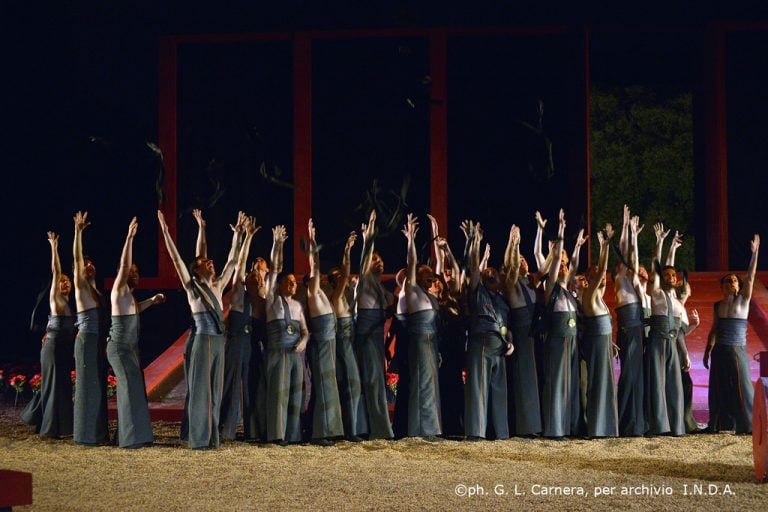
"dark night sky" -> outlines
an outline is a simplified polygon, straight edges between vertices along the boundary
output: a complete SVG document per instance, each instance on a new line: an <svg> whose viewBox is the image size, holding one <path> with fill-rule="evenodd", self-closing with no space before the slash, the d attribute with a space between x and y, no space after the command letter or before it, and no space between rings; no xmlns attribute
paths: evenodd
<svg viewBox="0 0 768 512"><path fill-rule="evenodd" d="M231 33L320 29L533 25L634 24L638 23L697 24L718 20L751 21L768 19L763 2L729 2L727 8L716 9L699 6L694 10L666 2L657 10L652 3L637 4L636 9L584 7L572 2L565 8L549 2L463 2L461 7L445 8L445 2L378 2L386 8L361 7L362 2L283 1L269 8L262 2L236 2L228 9L197 5L193 2L50 2L49 6L16 1L0 2L0 21L3 35L2 124L3 185L0 189L7 263L0 279L5 293L1 303L8 333L0 342L0 361L15 356L34 359L39 349L26 328L35 296L49 274L45 232L50 229L62 233L62 260L69 266L73 214L78 208L91 211L95 222L86 232L86 251L97 259L101 277L114 273L132 202L150 203L154 169L142 143L157 138L157 43L159 35L191 33ZM140 210L138 247L155 247L156 222L146 205ZM152 254L139 254L136 259L151 270L154 265ZM737 72L750 62L749 51L735 64ZM757 48L754 61L765 62L765 51ZM741 167L755 168L755 161L746 160ZM90 136L97 136L101 142L91 143ZM183 318L183 312L173 311L175 317Z"/></svg>

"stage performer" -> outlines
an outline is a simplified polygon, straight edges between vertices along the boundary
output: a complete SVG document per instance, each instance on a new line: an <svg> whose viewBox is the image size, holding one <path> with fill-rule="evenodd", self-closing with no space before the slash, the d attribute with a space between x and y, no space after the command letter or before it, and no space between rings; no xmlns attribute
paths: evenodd
<svg viewBox="0 0 768 512"><path fill-rule="evenodd" d="M674 290L677 284L677 274L674 266L666 266L659 271L663 242L670 231L664 231L663 224L654 224L656 239L656 246L653 265L651 294L652 302L651 328L645 353L645 393L648 428L648 435L666 434L680 436L685 434L684 415L684 404L680 362L677 349L677 340L680 327L683 306L678 299ZM675 233L673 244L680 244L679 234Z"/></svg>
<svg viewBox="0 0 768 512"><path fill-rule="evenodd" d="M402 231L407 241L407 269L405 283L405 295L407 310L407 325L409 341L409 361L410 387L408 401L408 437L433 438L442 434L438 369L439 363L438 312L439 308L437 294L439 290L435 274L428 265L418 265L415 238L418 228L417 219L412 214L408 214L406 223Z"/></svg>
<svg viewBox="0 0 768 512"><path fill-rule="evenodd" d="M59 235L49 231L47 235L51 251L51 264L52 278L49 296L50 314L40 354L41 378L40 392L35 394L32 401L22 414L22 418L31 425L35 426L36 432L45 437L62 438L71 436L73 432L73 410L71 372L74 368L73 352L74 348L74 320L69 304L69 297L72 285L68 276L62 272L58 250Z"/></svg>
<svg viewBox="0 0 768 512"><path fill-rule="evenodd" d="M273 244L271 254L271 264L272 270L267 276L266 316L267 324L267 342L265 362L266 382L266 411L267 441L282 445L300 442L302 438L301 425L302 391L304 376L304 369L301 355L306 348L309 336L303 309L300 303L294 299L297 288L297 282L293 273L283 273L283 248L287 236L285 226L279 225L273 228Z"/></svg>
<svg viewBox="0 0 768 512"><path fill-rule="evenodd" d="M510 428L512 435L526 437L539 435L542 431L538 368L536 357L535 340L532 331L532 325L536 302L536 294L529 271L527 261L520 253L520 229L513 224L510 229L509 238L504 260L504 289L510 309L510 327L515 350L507 363L508 397Z"/></svg>
<svg viewBox="0 0 768 512"><path fill-rule="evenodd" d="M248 383L252 380L250 374L252 353L251 328L251 301L246 294L245 283L247 258L253 236L260 228L253 217L248 217L244 224L244 238L237 257L237 261L232 281L230 308L227 320L227 340L225 346L224 369L224 381L220 416L221 434L223 439L232 440L236 437L237 425L242 417L245 440L259 437L248 418L253 417L256 404L253 387Z"/></svg>
<svg viewBox="0 0 768 512"><path fill-rule="evenodd" d="M254 405L250 409L243 419L245 437L246 441L266 440L266 378L264 368L265 349L267 342L266 317L266 298L267 294L266 277L270 270L266 260L261 257L256 257L246 278L246 288L250 302L251 326L251 354L248 373L249 389L248 393Z"/></svg>
<svg viewBox="0 0 768 512"><path fill-rule="evenodd" d="M236 264L235 256L246 216L239 211L237 224L233 228L232 247L221 275L217 276L213 260L199 254L187 269L170 234L168 226L162 212L158 210L158 217L166 247L185 291L195 325L195 333L191 342L187 367L188 414L189 424L189 447L193 449L218 448L220 444L219 425L223 378L225 325L224 320L222 294L224 288L231 278Z"/></svg>
<svg viewBox="0 0 768 512"><path fill-rule="evenodd" d="M350 292L350 253L358 235L353 230L347 237L343 253L341 266L330 271L328 275L329 284L334 288L331 297L331 304L336 317L336 377L340 400L343 425L346 439L353 442L363 441L360 436L368 433L367 418L364 399L361 394L360 374L354 351L354 318L351 304L354 299Z"/></svg>
<svg viewBox="0 0 768 512"><path fill-rule="evenodd" d="M117 435L118 445L123 448L138 448L151 445L154 439L148 406L143 372L141 368L138 343L139 339L139 313L153 305L165 302L165 295L157 294L148 299L137 303L133 293L138 283L139 273L137 265L132 261L133 243L138 227L137 220L135 216L129 224L127 237L122 250L119 269L111 293L111 325L107 347L107 358L114 371L118 383L117 392L117 412L118 422Z"/></svg>
<svg viewBox="0 0 768 512"><path fill-rule="evenodd" d="M107 417L107 399L106 392L107 378L105 348L107 326L105 310L107 302L96 286L96 269L93 261L83 256L82 235L86 227L90 225L87 219L87 212L77 212L74 217L75 234L73 247L75 296L77 307L77 324L78 332L75 342L76 387L74 401L74 441L79 444L88 445L106 444L109 440Z"/></svg>
<svg viewBox="0 0 768 512"><path fill-rule="evenodd" d="M316 230L311 218L308 224L309 256L309 281L307 289L307 305L311 335L308 347L308 354L315 398L312 414L313 418L311 439L313 444L324 446L334 445L334 439L344 435L338 386L336 378L336 319L331 302L320 284L321 280L319 250L316 238Z"/></svg>
<svg viewBox="0 0 768 512"><path fill-rule="evenodd" d="M376 212L372 210L367 224L362 225L363 248L361 257L360 274L357 297L357 316L355 338L356 352L368 416L369 432L369 439L393 439L393 432L389 417L386 395L384 363L384 329L387 307L391 301L381 282L381 276L384 270L384 262L378 253L374 251Z"/></svg>
<svg viewBox="0 0 768 512"><path fill-rule="evenodd" d="M752 432L753 391L746 352L747 320L755 276L760 242L760 236L755 234L751 244L751 257L746 278L743 283L735 274L727 274L719 281L724 298L714 305L714 318L704 355L704 366L710 370L709 391L709 404L710 416L708 430L714 432L733 429L738 434L748 434Z"/></svg>
<svg viewBox="0 0 768 512"><path fill-rule="evenodd" d="M647 429L644 408L643 352L645 332L644 323L644 309L650 306L645 289L645 284L641 282L637 237L644 227L639 225L639 217L631 217L628 206L624 205L623 223L619 248L621 259L618 265L615 280L615 297L617 321L617 343L621 368L617 393L618 399L619 435L626 437L643 436Z"/></svg>
<svg viewBox="0 0 768 512"><path fill-rule="evenodd" d="M507 390L505 356L511 355L514 349L508 327L509 307L501 294L501 280L495 268L487 267L481 273L479 249L483 237L483 233L479 223L466 222L461 225L470 243L468 254L469 283L468 300L470 319L470 330L466 362L465 413L465 432L468 440L486 439L489 413L496 439L507 439L509 435L507 412Z"/></svg>
<svg viewBox="0 0 768 512"><path fill-rule="evenodd" d="M580 373L577 343L577 321L578 305L576 300L569 290L570 277L577 271L580 250L586 239L583 234L583 229L579 232L570 264L564 250L565 217L562 208L559 213L558 236L550 252L552 258L549 264L545 295L545 344L544 367L545 381L542 398L544 436L554 438L578 435L581 414L580 405Z"/></svg>
<svg viewBox="0 0 768 512"><path fill-rule="evenodd" d="M586 392L586 412L587 434L590 438L607 437L617 437L619 433L616 392L616 386L613 368L613 358L617 355L613 340L611 315L604 298L611 237L613 236L613 228L609 223L603 231L598 232L600 251L597 265L591 268L587 280L587 286L583 293L581 304L584 316L584 333L580 341L586 364L587 381Z"/></svg>

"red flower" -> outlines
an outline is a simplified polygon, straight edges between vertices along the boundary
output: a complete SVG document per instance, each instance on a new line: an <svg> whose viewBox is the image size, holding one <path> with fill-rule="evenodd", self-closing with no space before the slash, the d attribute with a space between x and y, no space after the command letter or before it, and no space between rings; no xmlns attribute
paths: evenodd
<svg viewBox="0 0 768 512"><path fill-rule="evenodd" d="M464 383L466 386L467 376L467 372L466 368L463 368L461 373L463 385Z"/></svg>
<svg viewBox="0 0 768 512"><path fill-rule="evenodd" d="M14 388L18 394L19 393L22 392L26 383L26 376L19 374L17 374L12 376L9 382L10 386Z"/></svg>
<svg viewBox="0 0 768 512"><path fill-rule="evenodd" d="M116 392L117 384L117 380L115 376L113 375L108 375L107 380L107 396L108 398L114 396Z"/></svg>
<svg viewBox="0 0 768 512"><path fill-rule="evenodd" d="M76 370L72 370L70 374L71 380L73 385L75 384L76 380Z"/></svg>
<svg viewBox="0 0 768 512"><path fill-rule="evenodd" d="M36 393L40 391L40 389L42 381L41 374L38 373L33 376L30 380L30 384L32 391Z"/></svg>
<svg viewBox="0 0 768 512"><path fill-rule="evenodd" d="M396 386L399 381L399 374L397 373L388 373L390 372L386 373L386 385L389 387Z"/></svg>

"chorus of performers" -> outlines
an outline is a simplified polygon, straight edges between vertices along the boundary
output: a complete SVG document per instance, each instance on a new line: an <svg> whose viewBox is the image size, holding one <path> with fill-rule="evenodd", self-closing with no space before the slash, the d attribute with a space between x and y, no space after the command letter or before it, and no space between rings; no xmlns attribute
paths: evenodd
<svg viewBox="0 0 768 512"><path fill-rule="evenodd" d="M727 273L720 281L723 299L715 304L703 364L709 371L709 426L700 430L691 413L691 363L685 339L700 324L699 312L684 307L693 290L674 264L683 237L675 231L664 261L662 247L671 234L661 223L652 226L656 243L648 271L641 263L637 241L644 227L625 205L618 237L610 224L597 232L599 256L585 274L578 273L581 248L588 239L580 230L568 254L565 213L560 209L554 238L544 244L546 222L537 211L532 270L521 252L521 230L513 224L499 268L493 267L480 222L462 221L463 254L457 259L433 216L429 216L430 261L418 261L419 219L410 213L402 229L405 267L397 273L394 294L381 282L385 264L376 249L376 212L347 237L337 267L321 270L316 226L310 218L306 233L309 272L302 281L307 293L298 295L299 280L282 266L287 230L282 224L272 228L272 248L268 258L256 257L249 266L249 247L260 226L241 211L233 226L231 247L221 273L209 257L202 211L192 212L199 228L193 260L183 259L159 210L160 230L188 302L192 324L185 348L184 371L187 393L181 437L193 449L217 448L223 440L242 440L283 445L306 442L328 447L337 442L416 437L435 442L447 438L477 441L512 437L593 438L669 435L680 436L690 432L731 430L739 434L751 433L753 392L746 355L747 320L761 239L754 235L746 278ZM152 445L153 437L143 375L139 362L139 314L150 305L166 302L162 293L138 302L134 296L140 273L131 258L139 221L131 219L109 302L97 288L94 262L83 255L83 234L90 223L86 212L74 215L73 280L61 271L56 233L48 232L51 256L50 316L41 351L42 388L22 414L44 437L71 438L80 445L109 444L106 387L107 360L117 376L117 431L113 443L128 449ZM393 421L390 417L385 377L389 370L400 374ZM618 261L614 268L615 313L605 304L606 278L612 253ZM358 276L351 275L351 252L359 237L362 243ZM69 373L75 367L77 380L74 397ZM222 298L227 289L232 296L227 312ZM621 363L618 381L614 377L614 359ZM74 313L69 297L74 284ZM386 357L392 343L395 357Z"/></svg>

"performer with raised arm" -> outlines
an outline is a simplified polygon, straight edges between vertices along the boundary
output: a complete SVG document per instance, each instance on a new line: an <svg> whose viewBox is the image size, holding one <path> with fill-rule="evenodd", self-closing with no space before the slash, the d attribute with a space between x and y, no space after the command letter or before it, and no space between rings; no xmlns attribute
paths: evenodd
<svg viewBox="0 0 768 512"><path fill-rule="evenodd" d="M331 299L331 305L336 317L336 377L339 394L344 431L346 439L353 442L363 441L360 435L368 434L367 417L364 400L361 394L360 374L354 351L354 320L352 308L348 295L350 279L350 269L351 263L350 252L357 238L356 232L352 231L348 236L344 248L341 267L331 270L328 275L329 283L333 288Z"/></svg>
<svg viewBox="0 0 768 512"><path fill-rule="evenodd" d="M199 257L207 258L206 223L203 217L201 209L193 209L192 214L198 226L194 256ZM195 327L195 321L191 317L190 324L189 333L185 342L184 351L184 364L183 369L185 382L189 382L188 368L191 357L191 349L194 345ZM180 430L180 440L185 442L188 441L189 417L188 418L189 398L189 393L186 393L181 425Z"/></svg>
<svg viewBox="0 0 768 512"><path fill-rule="evenodd" d="M408 407L408 437L433 438L442 434L438 372L438 351L439 347L438 330L438 316L437 279L429 265L417 265L417 253L415 239L418 228L417 220L412 214L408 214L406 223L402 231L407 241L407 269L405 283L405 296L408 315L407 322L409 340L410 388Z"/></svg>
<svg viewBox="0 0 768 512"><path fill-rule="evenodd" d="M393 316L386 337L385 354L394 342L395 348L393 356L388 367L389 372L397 374L397 394L394 405L392 426L395 439L400 439L408 436L410 384L410 342L408 330L408 313L405 284L407 273L407 268L402 268L395 274L396 290L396 300L393 306Z"/></svg>
<svg viewBox="0 0 768 512"><path fill-rule="evenodd" d="M246 288L250 302L251 318L251 354L248 373L249 393L252 404L247 414L243 418L245 436L247 441L266 440L266 399L265 348L267 344L266 313L267 276L270 271L266 260L261 257L256 257L246 278Z"/></svg>
<svg viewBox="0 0 768 512"><path fill-rule="evenodd" d="M152 305L165 302L165 295L157 294L150 298L137 303L133 293L138 283L139 277L138 266L132 261L133 243L138 227L137 220L135 216L129 224L127 237L122 250L119 269L111 293L111 302L112 312L110 334L107 346L107 357L119 384L117 388L117 413L118 421L117 436L119 446L123 448L138 448L151 445L154 439L148 406L143 372L141 368L138 345L139 337L139 314Z"/></svg>
<svg viewBox="0 0 768 512"><path fill-rule="evenodd" d="M221 275L217 276L213 260L199 254L187 269L171 236L163 213L158 210L158 218L166 247L185 291L195 324L195 334L190 347L187 369L188 415L189 421L189 447L193 449L217 448L220 444L219 425L223 380L225 326L223 312L222 292L235 270L239 234L242 232L245 215L240 211L237 223L233 228L233 238L229 256Z"/></svg>
<svg viewBox="0 0 768 512"><path fill-rule="evenodd" d="M735 274L728 274L721 278L720 283L724 298L714 304L714 320L709 336L703 359L704 367L710 369L709 392L709 404L710 416L708 430L712 432L734 429L737 434L749 434L752 430L752 418L754 389L751 382L746 350L747 319L756 271L760 242L760 236L755 234L751 242L751 257L746 279L743 283Z"/></svg>
<svg viewBox="0 0 768 512"><path fill-rule="evenodd" d="M265 360L267 441L285 446L289 443L297 443L301 441L301 423L302 391L304 372L301 354L306 349L309 335L303 309L300 303L294 299L297 288L297 282L294 274L283 272L283 250L287 235L285 227L279 224L273 230L273 244L271 254L271 264L272 270L267 276L266 313L267 327L267 343Z"/></svg>
<svg viewBox="0 0 768 512"><path fill-rule="evenodd" d="M462 310L462 293L461 270L445 238L439 236L435 218L429 215L433 228L435 240L437 262L443 262L444 267L439 272L437 264L435 272L438 288L439 321L438 328L440 364L438 371L439 378L443 437L464 438L463 420L464 416L464 387L462 373L466 362L467 320Z"/></svg>
<svg viewBox="0 0 768 512"><path fill-rule="evenodd" d="M40 353L41 381L40 392L36 394L29 406L22 414L22 418L31 425L35 426L36 432L42 436L60 438L71 436L73 432L73 410L71 372L74 367L73 355L74 345L74 320L69 304L69 297L72 285L68 276L62 272L58 250L59 237L56 233L49 231L47 236L51 251L51 265L52 277L49 295L50 314Z"/></svg>
<svg viewBox="0 0 768 512"><path fill-rule="evenodd" d="M681 362L681 377L683 389L684 405L684 418L685 428L687 433L696 433L700 432L699 426L694 417L692 408L693 388L693 382L690 375L691 362L687 347L686 338L691 333L700 325L700 319L696 309L692 309L690 315L685 308L685 304L691 295L691 285L685 278L682 286L677 288L676 291L678 298L683 306L681 320L681 327L678 334L677 343L678 356Z"/></svg>
<svg viewBox="0 0 768 512"><path fill-rule="evenodd" d="M615 353L612 337L612 325L610 313L604 299L606 284L606 276L610 247L610 240L613 235L612 225L608 224L604 231L598 231L600 250L597 266L591 268L587 280L588 284L582 295L582 306L585 328L581 341L586 362L587 377L586 408L587 435L592 438L599 437L615 437L619 435L615 380L613 368L613 360Z"/></svg>
<svg viewBox="0 0 768 512"><path fill-rule="evenodd" d="M356 351L369 422L369 439L393 439L393 432L389 417L386 396L384 364L384 326L386 318L386 309L389 303L386 291L380 282L384 269L384 264L379 254L374 251L376 212L372 209L368 223L362 226L363 245L357 297L357 318L355 338Z"/></svg>
<svg viewBox="0 0 768 512"><path fill-rule="evenodd" d="M316 230L311 218L308 223L309 257L310 278L307 289L307 303L310 320L311 338L308 347L308 353L315 399L312 414L313 419L311 439L313 444L324 446L334 445L334 439L344 435L338 387L336 379L336 319L331 302L320 285L321 277L318 245L316 239Z"/></svg>
<svg viewBox="0 0 768 512"><path fill-rule="evenodd" d="M92 445L106 444L109 440L107 413L105 340L104 299L96 287L96 270L92 261L83 257L82 235L86 227L90 225L87 219L87 212L77 212L74 217L75 236L73 246L75 295L77 307L77 324L78 332L75 342L76 387L74 401L74 430L73 439L77 444Z"/></svg>
<svg viewBox="0 0 768 512"><path fill-rule="evenodd" d="M621 261L618 266L615 281L615 294L617 321L617 343L621 368L617 394L618 400L619 432L620 436L643 436L647 429L645 417L643 353L644 337L644 310L646 299L645 288L641 282L638 249L638 235L642 230L638 217L631 217L629 208L625 205L620 245Z"/></svg>
<svg viewBox="0 0 768 512"><path fill-rule="evenodd" d="M559 214L558 236L550 252L553 257L549 265L545 299L546 309L545 362L544 366L545 381L542 399L544 436L556 438L578 434L580 415L579 362L577 344L577 317L578 305L575 298L568 290L568 284L578 265L576 258L572 258L569 266L564 250L565 218L562 208ZM578 235L573 256L578 256L581 247L586 241L582 229Z"/></svg>
<svg viewBox="0 0 768 512"><path fill-rule="evenodd" d="M680 327L682 305L677 298L674 289L677 283L676 269L671 265L659 270L664 239L668 236L670 230L664 231L663 224L657 222L654 226L656 245L653 264L651 298L652 302L651 328L645 352L645 378L647 423L649 435L667 434L678 436L685 435L684 414L684 405L680 362L677 349L677 340Z"/></svg>
<svg viewBox="0 0 768 512"><path fill-rule="evenodd" d="M538 373L532 325L536 300L536 293L530 278L527 261L520 255L520 231L517 226L511 225L504 266L506 268L504 288L510 308L510 327L515 350L507 364L508 394L510 429L515 436L536 436L542 432Z"/></svg>
<svg viewBox="0 0 768 512"><path fill-rule="evenodd" d="M479 250L483 235L480 224L470 223L466 227L470 242L468 263L470 276L468 301L470 317L470 330L466 361L465 414L465 432L469 440L485 439L489 413L492 421L496 439L505 439L509 437L507 410L507 389L505 359L514 350L507 324L509 309L501 293L501 280L495 268L489 266L481 273Z"/></svg>
<svg viewBox="0 0 768 512"><path fill-rule="evenodd" d="M227 326L227 340L225 346L224 371L224 379L220 417L222 439L235 440L238 422L242 418L245 439L258 438L258 431L248 419L255 414L256 402L255 389L250 385L251 379L250 373L252 353L251 330L251 301L247 295L245 287L246 267L248 255L253 236L260 228L253 217L247 217L244 222L244 238L238 254L232 282L230 307Z"/></svg>

